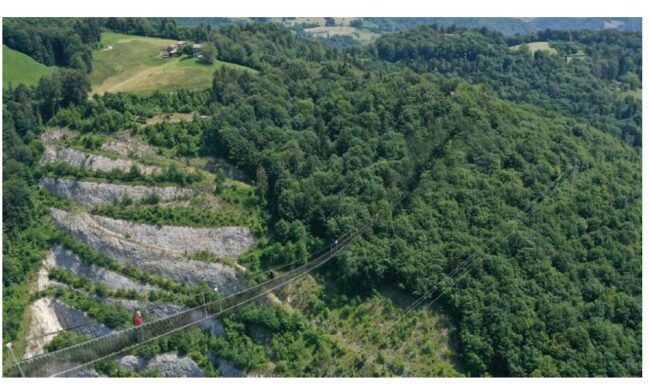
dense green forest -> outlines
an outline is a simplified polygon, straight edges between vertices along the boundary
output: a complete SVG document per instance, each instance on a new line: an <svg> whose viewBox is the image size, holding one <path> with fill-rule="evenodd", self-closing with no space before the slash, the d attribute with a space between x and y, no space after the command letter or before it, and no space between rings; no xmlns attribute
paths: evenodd
<svg viewBox="0 0 650 390"><path fill-rule="evenodd" d="M377 56L382 60L405 65L421 73L435 72L449 77L458 76L472 83L487 84L502 98L518 103L535 105L563 115L579 118L594 126L607 131L637 146L641 146L641 103L632 97L620 93L619 89L632 90L640 88L641 75L641 33L626 33L611 31L586 31L558 32L548 31L510 38L486 29L471 30L453 27L443 28L432 26L421 26L405 32L383 36L369 49L371 58ZM509 46L534 41L548 41L559 50L558 56L539 51L533 54L524 47L513 51ZM586 53L586 58L567 60L580 49Z"/></svg>
<svg viewBox="0 0 650 390"><path fill-rule="evenodd" d="M54 65L79 69L87 72L91 71L91 58L92 54L89 45L98 42L100 38L100 28L97 18L8 18L3 21L3 42L8 46L29 55L37 61L46 65Z"/></svg>
<svg viewBox="0 0 650 390"><path fill-rule="evenodd" d="M509 35L532 33L547 30L595 30L616 29L626 31L641 31L641 18L616 17L612 18L602 17L577 18L563 17L520 18L490 17L457 17L453 18L443 17L359 17L349 23L353 27L363 27L377 33L387 33L407 30L420 25L456 26L474 28L484 27ZM207 25L218 26L228 24L240 24L258 22L273 22L273 18L256 17L252 18L222 18L200 17L175 18L179 24L188 26ZM285 22L297 18L274 18ZM327 25L337 25L333 18L324 18L332 21Z"/></svg>
<svg viewBox="0 0 650 390"><path fill-rule="evenodd" d="M304 39L275 24L228 25L211 32L207 26L181 27L169 20L107 19L100 28L172 38L196 38L205 32L215 44L220 58L258 69L256 73L221 67L214 75L212 89L140 96L121 93L85 98L88 88L84 68L72 62L51 62L76 69L62 69L30 89L22 86L6 91L3 103L3 264L4 336L16 337L27 301L26 279L38 266L55 228L48 221L47 208L60 202L37 188L38 179L48 171L37 166L43 147L38 138L46 125L65 127L82 132L109 134L125 128L181 157L210 156L224 158L254 177L269 211L268 240L242 258L251 272L290 261L306 261L307 254L333 239L356 229L378 211L384 217L372 233L353 245L318 275L347 297L369 297L387 284L426 302L443 293L430 310L448 314L458 330L459 353L467 376L641 376L641 103L630 96L624 98L612 85L635 90L641 79L641 33L616 32L546 32L512 39L486 29L422 27L383 36L371 45L339 52L321 42ZM148 354L182 347L189 352L217 347L242 368L261 367L268 358L250 336L250 325L262 323L275 334L279 375L350 375L343 367L321 370L318 360L335 364L343 350L306 326L304 318L279 310L254 307L237 313L225 320L226 336L218 339L196 330L149 347ZM206 120L147 126L138 131L136 117L193 110L208 116ZM562 55L508 49L510 45L548 39ZM13 37L32 27L32 22L11 22ZM57 29L79 29L91 22L57 23ZM562 57L583 49L589 58L569 61ZM313 307L326 307L327 298L315 295ZM144 221L161 217L154 211L137 217ZM106 215L123 215L124 211L105 208ZM104 370L118 375L120 370L107 364ZM59 166L70 175L87 175ZM324 309L315 311L317 317L327 315Z"/></svg>
<svg viewBox="0 0 650 390"><path fill-rule="evenodd" d="M370 25L379 32L390 32L403 31L419 25L426 25L453 26L475 28L485 27L507 35L524 34L548 30L601 30L615 28L628 31L641 31L640 18L572 18L568 17L514 18L492 17L464 17L454 18L432 17L392 18L380 18L362 18L364 25Z"/></svg>

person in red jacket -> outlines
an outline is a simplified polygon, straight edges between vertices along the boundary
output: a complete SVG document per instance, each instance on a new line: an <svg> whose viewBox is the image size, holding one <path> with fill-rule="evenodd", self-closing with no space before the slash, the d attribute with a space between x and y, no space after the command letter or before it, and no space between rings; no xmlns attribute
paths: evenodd
<svg viewBox="0 0 650 390"><path fill-rule="evenodd" d="M144 330L142 317L140 311L136 311L133 321L134 325L134 326L139 329L136 331L137 342L140 343L144 341Z"/></svg>
<svg viewBox="0 0 650 390"><path fill-rule="evenodd" d="M134 322L133 320L135 326L141 326L143 322L142 320L141 313L140 311L136 311L134 318Z"/></svg>

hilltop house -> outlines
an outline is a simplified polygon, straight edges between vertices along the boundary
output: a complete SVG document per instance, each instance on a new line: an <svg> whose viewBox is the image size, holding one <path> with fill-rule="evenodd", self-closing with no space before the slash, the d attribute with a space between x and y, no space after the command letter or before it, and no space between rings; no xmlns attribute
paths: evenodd
<svg viewBox="0 0 650 390"><path fill-rule="evenodd" d="M170 45L164 50L161 53L161 57L165 58L169 58L178 57L182 54L182 48L189 42L185 41L176 41Z"/></svg>

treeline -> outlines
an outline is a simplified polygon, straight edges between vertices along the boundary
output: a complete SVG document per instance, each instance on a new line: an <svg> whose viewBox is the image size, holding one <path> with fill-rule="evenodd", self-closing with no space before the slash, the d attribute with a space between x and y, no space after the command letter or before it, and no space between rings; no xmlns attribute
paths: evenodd
<svg viewBox="0 0 650 390"><path fill-rule="evenodd" d="M607 131L639 147L642 141L641 122L641 102L630 96L624 96L617 92L615 81L630 89L639 88L641 77L641 33L606 31L546 31L534 34L509 38L488 29L441 28L436 26L420 26L406 32L384 35L368 48L370 56L375 56L381 60L407 66L420 73L434 72L448 77L458 76L470 82L488 85L501 97L517 103L526 103L565 115L579 118L596 127ZM549 40L563 43L556 45L565 54L574 54L578 48L583 49L588 56L567 61L562 55L557 56L538 51L533 55L526 50L512 51L507 45L525 42L530 40ZM352 58L361 54L361 49L351 50Z"/></svg>
<svg viewBox="0 0 650 390"><path fill-rule="evenodd" d="M108 30L128 34L201 42L211 41L216 47L219 59L259 69L274 65L286 58L303 57L310 60L321 60L334 58L336 54L334 49L309 40L299 39L291 31L273 23L227 23L213 28L211 23L187 24L183 23L179 24L172 18L107 18L100 21L101 25Z"/></svg>
<svg viewBox="0 0 650 390"><path fill-rule="evenodd" d="M39 62L49 66L53 65L78 69L85 73L89 73L92 69L92 59L91 46L100 41L101 24L99 19L95 18L4 18L3 23L3 43L13 49L23 52Z"/></svg>
<svg viewBox="0 0 650 390"><path fill-rule="evenodd" d="M101 22L104 27L112 31L127 34L156 37L180 40L186 40L198 42L203 42L208 40L212 31L212 25L200 23L189 26L185 24L178 24L174 18L135 18L131 17L125 18L110 17L101 19Z"/></svg>
<svg viewBox="0 0 650 390"><path fill-rule="evenodd" d="M222 26L211 38L217 49L220 59L258 69L265 69L283 64L294 58L300 58L310 61L323 61L337 58L337 53L335 49L311 40L301 39L295 36L292 31L272 23L257 24L233 25Z"/></svg>
<svg viewBox="0 0 650 390"><path fill-rule="evenodd" d="M161 172L153 174L143 174L136 165L132 165L129 171L124 171L117 169L113 169L109 171L93 170L82 168L76 168L64 162L56 162L42 167L43 174L58 177L68 177L76 179L92 178L111 183L125 183L151 185L177 185L182 187L203 181L205 177L200 171L189 172L179 169L176 165L172 165L165 169Z"/></svg>
<svg viewBox="0 0 650 390"><path fill-rule="evenodd" d="M363 26L373 31L381 33L403 31L421 25L434 25L446 27L456 26L467 28L487 28L512 37L517 34L528 34L546 30L593 30L618 29L632 31L641 31L641 18L604 18L592 17L588 18L550 17L533 18L532 20L524 20L523 18L503 17L420 17L398 18L372 17L374 18L362 18ZM606 28L612 22L621 22L618 26Z"/></svg>

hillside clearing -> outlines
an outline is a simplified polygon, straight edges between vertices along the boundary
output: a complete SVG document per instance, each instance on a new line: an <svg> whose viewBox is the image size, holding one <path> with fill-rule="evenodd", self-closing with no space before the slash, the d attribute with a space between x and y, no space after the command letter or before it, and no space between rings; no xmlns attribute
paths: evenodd
<svg viewBox="0 0 650 390"><path fill-rule="evenodd" d="M332 27L318 27L308 28L304 30L305 32L318 37L324 38L328 38L334 36L349 36L362 42L367 43L379 36L379 34L374 33L367 31L358 29L354 27L345 26L334 26Z"/></svg>
<svg viewBox="0 0 650 390"><path fill-rule="evenodd" d="M530 50L532 54L533 54L538 51L545 51L550 53L551 54L558 54L557 50L553 48L551 48L548 42L544 41L540 41L538 42L532 42L524 44L530 49ZM514 50L518 50L522 45L517 45L510 47L510 49Z"/></svg>
<svg viewBox="0 0 650 390"><path fill-rule="evenodd" d="M338 294L333 284L323 285L310 276L279 291L278 296L293 309L300 310L317 326L355 351L362 351L367 356L360 374L364 376L406 375L425 376L458 376L462 369L457 354L456 330L445 315L420 309L409 312L398 322L405 309L413 301L412 297L393 288L387 288L373 296L353 299L349 301ZM327 308L327 312L319 311L315 296L322 300ZM407 324L417 323L416 327L408 329Z"/></svg>
<svg viewBox="0 0 650 390"><path fill-rule="evenodd" d="M104 47L112 47L111 51L99 49L93 52L93 70L90 75L93 94L102 94L106 92L129 92L146 94L156 90L167 91L185 88L190 89L209 88L212 82L212 76L215 70L222 67L231 67L237 69L255 71L250 68L217 60L212 64L203 64L193 58L183 57L169 59L159 58L160 51L171 44L172 40L113 33L103 33L101 42Z"/></svg>
<svg viewBox="0 0 650 390"><path fill-rule="evenodd" d="M187 121L192 121L195 115L199 113L191 112L189 113L176 113L156 115L150 118L146 118L146 124L149 125L157 124L163 122L172 122L170 123L179 122L182 120Z"/></svg>

